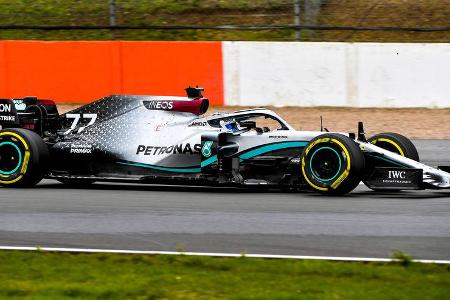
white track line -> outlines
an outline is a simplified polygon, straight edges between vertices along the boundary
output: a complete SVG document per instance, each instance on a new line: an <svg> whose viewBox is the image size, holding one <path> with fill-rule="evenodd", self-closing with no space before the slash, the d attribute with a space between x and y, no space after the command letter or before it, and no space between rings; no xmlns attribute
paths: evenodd
<svg viewBox="0 0 450 300"><path fill-rule="evenodd" d="M397 261L396 259L386 258L375 258L353 257L314 256L283 255L261 254L251 254L219 253L186 252L158 251L123 250L105 249L95 249L73 248L63 248L41 247L28 247L6 246L0 246L0 250L10 250L33 251L64 252L93 253L107 253L130 254L162 255L177 255L198 256L221 257L241 257L256 258L279 259L313 260L344 261L367 262L390 262ZM446 264L450 264L450 260L419 260L414 259L413 262L423 263Z"/></svg>

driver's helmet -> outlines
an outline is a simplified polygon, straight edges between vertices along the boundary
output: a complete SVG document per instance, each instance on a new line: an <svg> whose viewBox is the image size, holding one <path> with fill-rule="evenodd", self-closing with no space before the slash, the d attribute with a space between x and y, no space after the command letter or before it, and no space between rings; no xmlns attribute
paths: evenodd
<svg viewBox="0 0 450 300"><path fill-rule="evenodd" d="M227 132L236 132L240 130L240 128L238 122L234 119L232 119L228 121L221 120L220 123L222 129Z"/></svg>

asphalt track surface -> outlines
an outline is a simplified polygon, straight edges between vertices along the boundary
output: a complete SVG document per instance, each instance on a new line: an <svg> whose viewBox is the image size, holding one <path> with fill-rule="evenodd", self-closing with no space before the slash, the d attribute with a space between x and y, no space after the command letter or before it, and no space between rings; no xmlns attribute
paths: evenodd
<svg viewBox="0 0 450 300"><path fill-rule="evenodd" d="M175 251L301 255L358 257L388 257L397 249L408 252L416 259L450 259L450 191L413 191L400 193L375 193L362 186L348 196L331 198L312 193L288 193L242 189L186 187L98 183L86 189L73 189L51 180L45 180L34 189L0 189L0 246L30 246ZM415 141L424 162L431 165L450 165L450 141Z"/></svg>

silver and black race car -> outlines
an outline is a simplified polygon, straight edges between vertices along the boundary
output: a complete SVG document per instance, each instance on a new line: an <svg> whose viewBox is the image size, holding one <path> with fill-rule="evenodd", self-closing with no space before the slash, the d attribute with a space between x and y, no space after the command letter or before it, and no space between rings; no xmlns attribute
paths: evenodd
<svg viewBox="0 0 450 300"><path fill-rule="evenodd" d="M393 190L439 188L450 188L450 175L448 167L432 168L419 162L419 156L413 143L404 136L394 133L382 133L366 139L362 124L359 124L357 133L328 132L325 128L318 131L297 131L273 111L261 108L237 111L232 113L215 113L209 116L203 116L210 103L202 94L203 89L188 87L186 97L112 95L60 115L54 102L33 97L0 100L0 185L7 187L32 187L44 178L52 178L67 184L82 186L97 181L111 181L167 184L245 186L279 188L285 190L311 189L324 194L343 194L351 192L361 181L374 190Z"/></svg>

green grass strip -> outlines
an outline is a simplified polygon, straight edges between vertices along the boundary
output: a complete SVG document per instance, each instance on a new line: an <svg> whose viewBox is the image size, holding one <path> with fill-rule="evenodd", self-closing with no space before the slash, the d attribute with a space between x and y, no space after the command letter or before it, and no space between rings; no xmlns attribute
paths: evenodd
<svg viewBox="0 0 450 300"><path fill-rule="evenodd" d="M177 256L163 256L116 254L86 254L38 252L0 251L0 298L5 299L29 298L36 299L446 299L450 293L450 265L423 264L336 262L245 258L224 258Z"/></svg>

